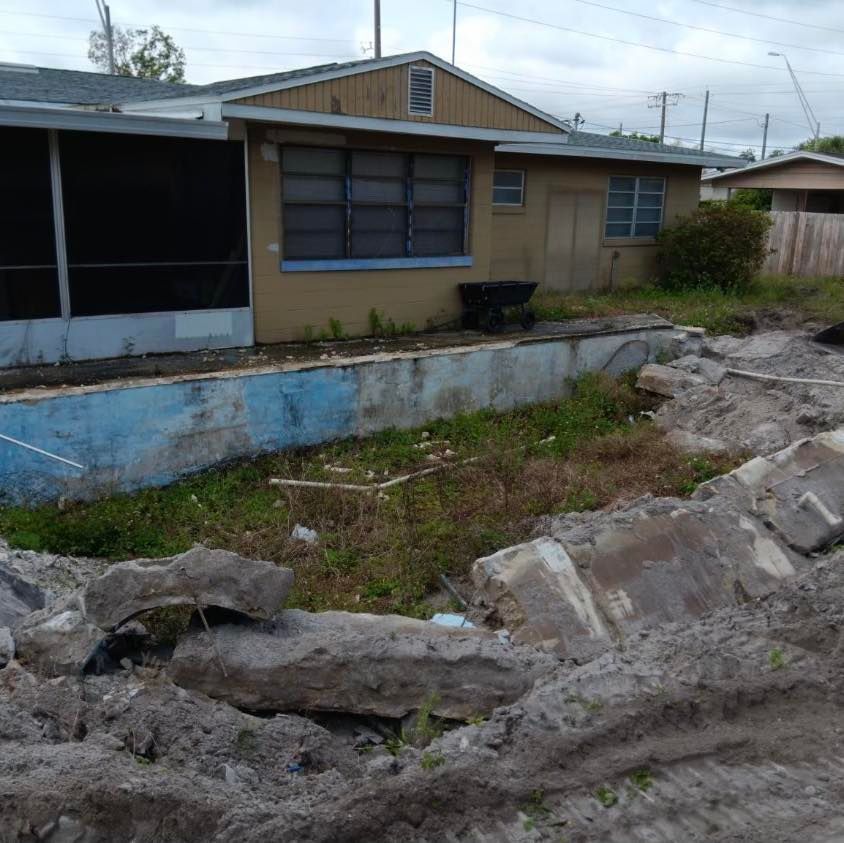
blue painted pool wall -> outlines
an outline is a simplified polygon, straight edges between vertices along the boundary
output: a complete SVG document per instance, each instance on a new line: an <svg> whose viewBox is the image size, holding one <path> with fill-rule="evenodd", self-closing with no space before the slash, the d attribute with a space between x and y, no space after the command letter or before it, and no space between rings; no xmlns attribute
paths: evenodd
<svg viewBox="0 0 844 843"><path fill-rule="evenodd" d="M286 371L252 372L185 380L164 378L151 385L134 386L129 382L108 386L43 391L0 403L0 432L85 465L83 472L0 440L0 496L3 502L31 505L60 498L87 499L165 484L225 461L368 434L390 427L407 428L489 407L501 411L528 404L560 399L570 392L570 379L585 371L605 369L615 374L653 359L669 333L652 329L632 333L489 347L484 346L384 359L371 359Z"/></svg>

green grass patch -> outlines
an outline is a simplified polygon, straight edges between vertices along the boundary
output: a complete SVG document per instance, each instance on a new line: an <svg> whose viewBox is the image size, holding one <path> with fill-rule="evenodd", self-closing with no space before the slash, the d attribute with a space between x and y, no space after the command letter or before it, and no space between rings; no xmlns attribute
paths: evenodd
<svg viewBox="0 0 844 843"><path fill-rule="evenodd" d="M433 423L422 430L390 430L362 440L345 440L318 448L281 453L208 471L170 486L62 507L0 508L0 532L14 547L113 560L174 555L197 543L228 549L250 558L270 560L294 569L297 581L287 604L314 611L335 610L393 612L426 619L436 610L427 600L443 572L455 577L466 575L475 559L529 538L535 516L596 508L649 492L662 495L687 495L703 480L736 466L725 459L692 459L669 448L656 428L639 413L651 404L633 389L631 379L589 375L578 380L569 399L500 414L484 411ZM434 456L453 461L479 456L478 461L390 489L382 496L332 490L268 486L271 476L369 484L435 464ZM186 619L178 612L163 612L153 620L164 638L177 636ZM312 545L290 539L291 530L298 523L318 531L319 541Z"/></svg>
<svg viewBox="0 0 844 843"><path fill-rule="evenodd" d="M574 318L597 317L646 312L656 313L678 324L701 326L714 334L746 334L752 329L757 319L767 311L787 312L796 322L814 320L832 323L844 320L844 280L836 278L800 278L785 276L768 276L757 279L745 292L725 292L714 287L689 290L670 290L654 285L621 289L604 293L588 295L546 293L535 298L533 304L539 319L556 321Z"/></svg>

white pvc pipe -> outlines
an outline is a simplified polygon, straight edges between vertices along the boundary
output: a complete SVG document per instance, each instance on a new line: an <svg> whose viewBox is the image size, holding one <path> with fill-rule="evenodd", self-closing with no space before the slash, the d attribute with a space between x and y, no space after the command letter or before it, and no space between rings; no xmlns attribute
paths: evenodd
<svg viewBox="0 0 844 843"><path fill-rule="evenodd" d="M66 464L78 469L84 470L84 466L80 464L49 452L6 435L0 433L0 439L29 450L52 459Z"/></svg>
<svg viewBox="0 0 844 843"><path fill-rule="evenodd" d="M729 368L725 371L732 375L754 379L767 381L791 383L807 385L813 385L839 387L844 387L844 382L818 379L793 378L775 375L771 375Z"/></svg>

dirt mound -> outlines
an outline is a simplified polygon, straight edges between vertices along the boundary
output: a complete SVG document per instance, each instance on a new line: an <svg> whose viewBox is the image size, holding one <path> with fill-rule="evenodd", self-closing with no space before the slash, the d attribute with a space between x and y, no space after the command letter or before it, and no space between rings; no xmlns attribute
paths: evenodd
<svg viewBox="0 0 844 843"><path fill-rule="evenodd" d="M562 664L548 672L518 703L498 710L488 721L448 730L423 749L394 743L395 759L385 748L355 749L354 727L295 715L258 717L175 686L155 667L101 677L47 679L13 664L0 673L0 840L112 840L335 841L552 840L618 842L665 840L822 841L841 840L842 733L840 728L844 665L840 631L844 622L844 553L825 559L771 597L712 613L691 624L641 632L622 652L610 651L580 668Z"/></svg>
<svg viewBox="0 0 844 843"><path fill-rule="evenodd" d="M795 441L844 424L844 388L772 381L758 381L728 373L717 385L712 383L693 386L662 405L656 413L656 423L666 431L681 431L719 441L734 451L767 454L785 447ZM844 381L844 356L812 342L808 334L792 331L775 331L742 338L726 336L705 339L700 357L715 361L723 367L780 377Z"/></svg>

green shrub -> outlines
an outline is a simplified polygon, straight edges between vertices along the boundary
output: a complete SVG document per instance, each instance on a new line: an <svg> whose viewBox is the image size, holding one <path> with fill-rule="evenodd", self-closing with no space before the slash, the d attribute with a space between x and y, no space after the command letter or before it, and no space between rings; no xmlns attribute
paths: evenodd
<svg viewBox="0 0 844 843"><path fill-rule="evenodd" d="M762 267L767 254L767 234L772 221L768 214L732 203L700 207L690 215L679 220L674 226L664 229L658 237L661 272L660 283L669 289L717 288L729 292L740 292L748 289L754 277Z"/></svg>

